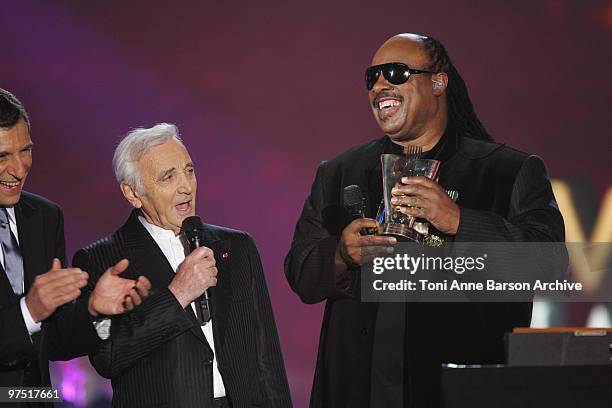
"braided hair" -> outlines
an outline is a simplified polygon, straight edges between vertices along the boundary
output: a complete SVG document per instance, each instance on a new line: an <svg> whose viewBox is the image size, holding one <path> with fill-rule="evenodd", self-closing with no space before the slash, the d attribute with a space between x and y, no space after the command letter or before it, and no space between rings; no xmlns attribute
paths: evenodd
<svg viewBox="0 0 612 408"><path fill-rule="evenodd" d="M432 62L431 70L438 72L445 72L448 76L448 85L446 93L448 108L450 125L454 126L460 134L473 139L493 141L493 137L489 134L477 116L475 112L464 81L453 64L443 44L439 40L428 36L423 38L422 42L425 49Z"/></svg>

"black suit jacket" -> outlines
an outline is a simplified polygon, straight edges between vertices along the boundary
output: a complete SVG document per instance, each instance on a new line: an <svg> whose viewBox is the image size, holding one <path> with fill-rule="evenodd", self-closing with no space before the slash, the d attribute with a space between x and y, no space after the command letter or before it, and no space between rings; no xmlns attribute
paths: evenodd
<svg viewBox="0 0 612 408"><path fill-rule="evenodd" d="M169 263L153 239L139 221L137 211L133 211L125 225L113 234L77 252L72 264L90 273L90 290L104 270L126 257L131 263L122 276L134 279L141 275L147 276L152 284L152 294L133 311L112 319L110 340L100 342L91 326L83 327L87 340L72 346L68 338L58 340L58 347L65 351L53 357L70 358L74 346L84 348L98 341L98 350L90 355L90 360L100 375L111 379L114 393L113 407L212 407L213 392L212 366L213 354L190 307L184 310L167 287L175 275ZM263 271L257 249L252 239L247 233L205 224L205 244L214 251L218 272L218 285L208 290L212 304L213 333L218 367L234 408L243 407L290 407L291 403L281 351ZM70 320L87 321L86 300L89 295L86 290L77 305L64 316L58 327L71 325Z"/></svg>
<svg viewBox="0 0 612 408"><path fill-rule="evenodd" d="M4 270L0 266L0 386L50 386L47 351L41 347L41 340L46 334L43 324L43 331L36 333L30 338L22 316L19 302L21 297L14 294ZM65 265L65 249L63 215L61 210L57 205L42 197L23 191L20 200L14 207L24 268L24 294L28 291L36 276L45 273L50 269L53 258L59 258Z"/></svg>
<svg viewBox="0 0 612 408"><path fill-rule="evenodd" d="M385 137L353 148L329 161L321 163L297 224L291 248L285 261L285 273L292 288L306 304L326 301L311 401L311 408L370 407L373 347L379 308L377 303L360 303L359 293L336 288L333 268L335 251L342 231L351 220L343 206L343 187L354 184L359 185L367 198L382 194L380 155L391 140ZM438 158L442 161L439 182L445 189L458 190L461 215L459 228L454 240L466 242L519 241L564 241L564 228L543 163L540 159L497 143L468 139L449 131L445 136ZM405 325L401 325L400 334L391 332L389 336L403 336L405 328L404 405L412 407L436 406L439 395L439 367L442 362L467 363L502 363L504 358L503 334L516 326L529 326L531 316L531 303L454 304L408 303L405 312ZM368 217L374 218L379 201L367 203ZM386 303L385 308L397 307Z"/></svg>

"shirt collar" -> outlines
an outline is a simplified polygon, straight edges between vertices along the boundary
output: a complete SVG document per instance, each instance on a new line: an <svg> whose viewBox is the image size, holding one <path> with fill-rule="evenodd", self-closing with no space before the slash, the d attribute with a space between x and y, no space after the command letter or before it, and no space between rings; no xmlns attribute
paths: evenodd
<svg viewBox="0 0 612 408"><path fill-rule="evenodd" d="M14 207L5 207L6 210L9 223L15 224L16 226L16 220L15 211Z"/></svg>
<svg viewBox="0 0 612 408"><path fill-rule="evenodd" d="M139 215L138 218L141 223L154 239L164 239L175 240L180 241L179 237L175 235L175 234L172 230L168 230L153 224L149 223L143 216Z"/></svg>

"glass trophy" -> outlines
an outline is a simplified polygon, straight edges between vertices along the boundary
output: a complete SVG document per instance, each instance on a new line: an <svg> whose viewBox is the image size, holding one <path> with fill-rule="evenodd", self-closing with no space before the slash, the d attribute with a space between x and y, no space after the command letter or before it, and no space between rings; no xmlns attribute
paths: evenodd
<svg viewBox="0 0 612 408"><path fill-rule="evenodd" d="M391 200L392 196L391 192L394 187L398 187L402 185L401 181L402 177L421 176L433 179L437 177L441 161L428 159L412 159L404 155L381 154L383 185L383 197L385 213L381 235L394 236L400 241L422 242L427 233L428 227L427 221L404 214L400 211L400 205L391 205Z"/></svg>

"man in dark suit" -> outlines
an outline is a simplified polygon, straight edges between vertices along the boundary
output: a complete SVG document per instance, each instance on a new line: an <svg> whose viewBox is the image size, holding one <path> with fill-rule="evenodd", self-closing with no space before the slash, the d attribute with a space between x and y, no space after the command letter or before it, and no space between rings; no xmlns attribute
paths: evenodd
<svg viewBox="0 0 612 408"><path fill-rule="evenodd" d="M260 259L252 238L246 233L210 225L204 225L204 245L189 254L181 229L184 218L195 215L197 186L194 165L173 124L159 124L149 129L137 129L129 133L117 147L113 161L114 171L124 196L135 208L125 224L113 234L77 252L73 264L89 271L93 282L101 271L123 259L130 260L125 276L146 275L152 283L151 296L131 313L113 318L110 327L110 339L90 358L97 371L103 376L111 379L113 388L113 406L118 407L262 407L291 407L291 402L280 347ZM208 289L213 318L198 320L194 311L199 312L194 302Z"/></svg>
<svg viewBox="0 0 612 408"><path fill-rule="evenodd" d="M380 47L366 73L366 84L374 117L386 136L351 149L320 165L296 228L292 245L285 262L285 272L292 289L307 303L326 302L310 407L439 407L440 364L445 362L462 363L502 363L504 358L503 334L517 326L530 326L531 303L475 303L453 304L419 303L361 303L359 287L360 266L377 256L391 253L396 238L383 236L361 236L360 231L365 227L378 228L375 217L382 195L380 154L402 154L409 145L423 148L423 157L442 161L438 182L417 176L405 178L394 193L394 204L402 207L404 213L428 220L431 226L431 239L461 242L524 241L564 241L564 225L541 159L494 142L475 114L464 83L441 43L434 38L410 34L402 34L391 38ZM359 185L367 200L366 219L352 220L343 205L343 188L354 184ZM456 204L444 190L456 190L459 195Z"/></svg>
<svg viewBox="0 0 612 408"><path fill-rule="evenodd" d="M65 247L63 217L61 209L49 200L22 190L32 163L32 142L30 136L30 123L26 110L18 99L8 91L0 89L0 261L1 265L0 278L0 386L23 386L38 387L51 385L48 368L48 348L43 346L42 338L54 335L42 322L47 320L59 307L77 298L88 281L88 274L77 268L61 268L65 261ZM131 308L142 299L134 290L134 281L105 274L102 283L88 300L88 313L95 314L111 314L123 312L125 306ZM93 327L93 318L88 314L87 323ZM71 333L76 343L80 338Z"/></svg>

